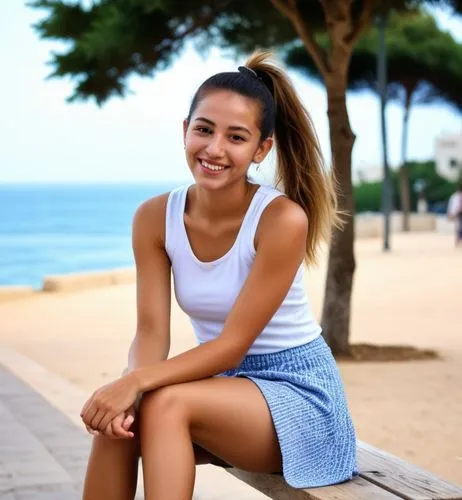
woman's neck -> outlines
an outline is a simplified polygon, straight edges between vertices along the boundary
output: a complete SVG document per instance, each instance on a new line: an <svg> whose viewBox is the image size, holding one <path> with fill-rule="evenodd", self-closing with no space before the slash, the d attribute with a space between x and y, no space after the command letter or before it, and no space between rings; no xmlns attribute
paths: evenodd
<svg viewBox="0 0 462 500"><path fill-rule="evenodd" d="M193 211L197 216L206 218L210 221L239 216L246 211L252 198L254 193L258 189L258 185L246 181L245 183L238 183L219 190L210 190L202 188L196 184L193 190L192 195Z"/></svg>

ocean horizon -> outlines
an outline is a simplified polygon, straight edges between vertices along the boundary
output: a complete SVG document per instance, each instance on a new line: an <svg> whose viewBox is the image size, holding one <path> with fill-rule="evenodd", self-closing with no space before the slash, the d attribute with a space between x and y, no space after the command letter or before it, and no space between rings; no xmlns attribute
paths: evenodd
<svg viewBox="0 0 462 500"><path fill-rule="evenodd" d="M110 270L134 265L131 244L131 227L134 214L139 204L152 197L189 182L115 184L109 183L59 183L37 184L8 183L0 184L0 286L11 285L25 285L40 289L44 276L82 272Z"/></svg>

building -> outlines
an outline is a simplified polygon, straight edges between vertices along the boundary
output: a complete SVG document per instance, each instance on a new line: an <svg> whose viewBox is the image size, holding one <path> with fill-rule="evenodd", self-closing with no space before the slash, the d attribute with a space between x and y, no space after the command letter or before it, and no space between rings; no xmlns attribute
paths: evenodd
<svg viewBox="0 0 462 500"><path fill-rule="evenodd" d="M436 170L439 175L451 181L458 181L462 176L462 134L447 134L436 139L435 144L435 154Z"/></svg>
<svg viewBox="0 0 462 500"><path fill-rule="evenodd" d="M377 182L382 181L383 177L383 167L381 166L365 163L367 162L360 162L360 164L352 168L352 179L353 185L357 185L363 182Z"/></svg>

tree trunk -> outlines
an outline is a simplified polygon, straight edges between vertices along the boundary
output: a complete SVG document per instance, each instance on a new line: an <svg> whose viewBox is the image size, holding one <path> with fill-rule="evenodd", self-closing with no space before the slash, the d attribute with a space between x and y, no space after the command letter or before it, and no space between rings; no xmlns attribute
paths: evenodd
<svg viewBox="0 0 462 500"><path fill-rule="evenodd" d="M410 229L410 197L409 174L407 163L407 148L409 124L409 116L412 94L412 92L407 89L406 90L403 121L402 140L402 164L399 172L400 182L400 193L402 217L402 230L407 233Z"/></svg>
<svg viewBox="0 0 462 500"><path fill-rule="evenodd" d="M353 22L351 3L340 0L319 1L324 11L326 29L332 44L326 52L319 46L307 19L302 18L296 1L271 0L272 4L291 21L306 49L313 59L325 83L328 99L328 114L333 168L339 188L339 208L345 215L345 224L342 230L333 229L329 253L322 319L323 336L335 354L349 354L350 309L355 262L353 246L354 242L354 209L351 173L351 156L355 137L351 129L346 104L346 93L348 78L348 70L354 45L365 26L369 23L372 12L372 2L365 2L358 22Z"/></svg>
<svg viewBox="0 0 462 500"><path fill-rule="evenodd" d="M354 241L354 207L351 174L351 156L355 137L351 129L346 104L346 86L338 85L339 77L336 84L326 85L328 96L328 114L332 155L334 170L340 188L339 199L339 209L346 213L344 226L342 230L334 229L330 246L328 264L322 320L323 335L335 354L349 354L349 336L351 300L355 262L353 245Z"/></svg>

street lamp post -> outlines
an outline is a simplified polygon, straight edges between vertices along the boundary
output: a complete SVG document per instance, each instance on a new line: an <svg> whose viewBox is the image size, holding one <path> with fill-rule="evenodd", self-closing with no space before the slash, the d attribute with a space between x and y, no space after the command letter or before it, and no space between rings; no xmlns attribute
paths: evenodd
<svg viewBox="0 0 462 500"><path fill-rule="evenodd" d="M379 37L379 44L377 56L377 85L380 98L381 110L380 114L382 143L383 163L382 203L382 208L384 219L383 250L387 252L390 248L390 217L392 209L392 189L390 171L388 160L388 150L386 128L386 118L385 114L387 97L387 72L386 53L385 34L387 21L385 13L379 13L376 19Z"/></svg>

